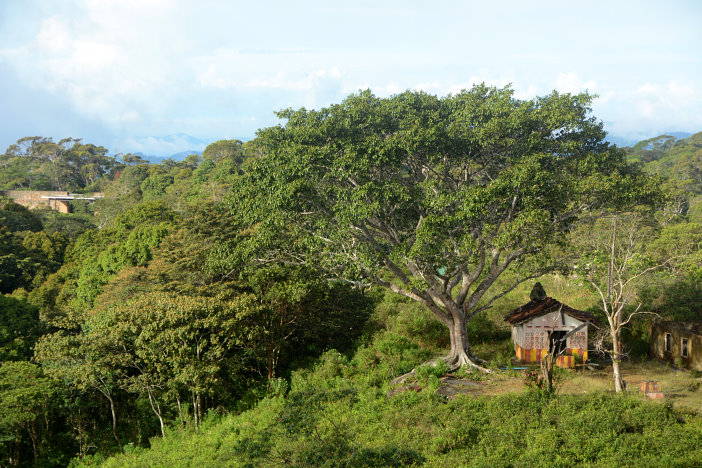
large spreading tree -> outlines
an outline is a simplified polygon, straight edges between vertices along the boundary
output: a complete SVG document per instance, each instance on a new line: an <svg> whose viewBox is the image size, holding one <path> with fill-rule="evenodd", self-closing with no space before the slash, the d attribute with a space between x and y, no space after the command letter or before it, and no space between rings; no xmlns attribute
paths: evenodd
<svg viewBox="0 0 702 468"><path fill-rule="evenodd" d="M451 351L444 359L453 367L467 365L480 368L481 360L472 353L465 328L468 321L519 284L545 272L550 267L553 249L581 219L609 206L620 207L633 203L648 191L640 171L626 164L620 151L606 143L602 124L590 115L591 95L551 94L529 100L517 100L509 87L499 89L482 85L442 99L422 92L406 92L384 99L365 91L350 96L341 103L319 110L286 110L277 114L285 123L260 131L254 144L262 155L251 162L231 200L234 212L253 228L238 237L258 262L306 263L361 285L378 284L424 304L450 331ZM498 289L495 281L508 270L513 281ZM288 238L281 249L280 236Z"/></svg>

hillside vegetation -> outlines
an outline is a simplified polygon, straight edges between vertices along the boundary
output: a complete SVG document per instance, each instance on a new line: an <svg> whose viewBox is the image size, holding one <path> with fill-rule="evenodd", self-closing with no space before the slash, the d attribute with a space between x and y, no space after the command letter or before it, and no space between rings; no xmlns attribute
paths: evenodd
<svg viewBox="0 0 702 468"><path fill-rule="evenodd" d="M72 214L27 209L6 198L0 199L0 448L1 466L348 466L516 466L639 465L694 466L702 456L702 422L695 406L646 402L632 392L618 395L599 384L576 392L571 389L591 374L554 373L555 391L548 391L535 375L512 370L513 349L504 315L527 301L534 282L540 280L549 296L594 314L606 325L605 309L620 305L624 315L647 310L667 319L702 320L702 179L700 175L701 133L680 141L664 135L621 150L605 143L602 125L590 115L588 95L550 95L525 102L514 98L511 90L480 87L444 98L408 92L385 99L364 91L322 111L290 110L280 113L285 124L263 130L252 141L224 140L213 143L200 155L151 164L133 155L107 156L107 149L73 139L23 138L0 156L0 189L103 191L106 197L93 203L74 201ZM611 382L612 361L647 363L650 316L634 316L617 341L603 335L601 349L590 354L600 365L598 381ZM438 391L447 372L474 390L450 399ZM612 292L600 297L614 268L626 282L622 303ZM675 382L694 399L700 376L685 374ZM399 388L389 382L415 370ZM621 340L621 356L611 350Z"/></svg>
<svg viewBox="0 0 702 468"><path fill-rule="evenodd" d="M667 180L666 185L673 199L669 208L671 215L685 215L689 221L697 223L702 222L702 131L684 139L677 139L671 136L664 135L640 142L630 148L626 148L627 156L629 160L641 163L647 172L664 176Z"/></svg>
<svg viewBox="0 0 702 468"><path fill-rule="evenodd" d="M450 400L434 393L440 384L435 369L422 369L419 374L424 390L386 397L387 370L377 368L374 363L391 345L397 354L406 353L411 346L385 334L360 350L350 361L334 352L326 353L311 370L294 373L287 396L270 396L261 401L254 409L238 415L212 416L196 435L192 430L177 430L163 439L155 440L149 450L130 449L124 454L107 461L103 466L319 466L334 467L475 466L542 466L565 467L585 465L602 466L695 466L702 455L702 418L633 397L608 393L553 395L535 390L491 396L466 395Z"/></svg>

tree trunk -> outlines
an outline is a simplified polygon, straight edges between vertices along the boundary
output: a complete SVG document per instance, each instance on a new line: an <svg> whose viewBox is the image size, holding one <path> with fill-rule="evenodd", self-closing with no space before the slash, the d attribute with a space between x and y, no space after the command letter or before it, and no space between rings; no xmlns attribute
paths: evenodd
<svg viewBox="0 0 702 468"><path fill-rule="evenodd" d="M32 444L34 464L36 467L38 463L37 436L34 426L34 422L31 422L27 428L27 431L30 437Z"/></svg>
<svg viewBox="0 0 702 468"><path fill-rule="evenodd" d="M266 346L267 360L267 379L270 380L274 377L273 354L272 346L269 342Z"/></svg>
<svg viewBox="0 0 702 468"><path fill-rule="evenodd" d="M157 416L159 420L162 437L165 437L165 425L161 413L160 409L160 405L153 395L150 386L146 386L149 400L152 410Z"/></svg>
<svg viewBox="0 0 702 468"><path fill-rule="evenodd" d="M108 400L110 406L112 422L112 430L113 436L117 443L118 447L122 448L121 443L116 433L116 427L117 423L116 412L114 402L111 393L104 384L105 383L101 381L103 384L102 386L95 386L100 393Z"/></svg>
<svg viewBox="0 0 702 468"><path fill-rule="evenodd" d="M111 396L106 395L109 401L110 405L112 420L112 430L113 436L116 441L118 445L118 447L122 448L120 439L118 437L116 433L116 423L117 425L116 413L115 409L114 402Z"/></svg>
<svg viewBox="0 0 702 468"><path fill-rule="evenodd" d="M179 396L176 396L179 417L181 424L181 428L185 428L187 424L184 417L181 403L180 398Z"/></svg>
<svg viewBox="0 0 702 468"><path fill-rule="evenodd" d="M194 420L194 424L195 434L199 433L199 413L197 408L198 404L198 400L199 396L196 393L192 392L193 416Z"/></svg>
<svg viewBox="0 0 702 468"><path fill-rule="evenodd" d="M557 357L553 349L547 355L542 358L541 365L542 376L545 386L545 391L552 392L554 388L553 383L553 370Z"/></svg>
<svg viewBox="0 0 702 468"><path fill-rule="evenodd" d="M202 422L202 399L200 394L198 392L196 400L197 402L197 407L196 407L198 415L198 421L200 425Z"/></svg>
<svg viewBox="0 0 702 468"><path fill-rule="evenodd" d="M491 373L491 371L485 367L486 361L472 353L469 341L467 336L466 317L462 311L453 313L449 318L432 310L436 317L449 329L450 339L450 352L447 356L429 361L428 364L436 365L439 360L443 360L447 365L450 371L454 371L465 366L478 370L484 373ZM416 369L413 370L396 378L391 381L392 385L403 383L410 377L416 374Z"/></svg>
<svg viewBox="0 0 702 468"><path fill-rule="evenodd" d="M449 327L450 335L450 341L451 347L450 354L443 359L449 366L452 371L460 368L465 365L489 374L490 370L482 366L486 363L472 353L469 342L467 337L467 333L465 316L463 314L452 317L454 318L452 325Z"/></svg>
<svg viewBox="0 0 702 468"><path fill-rule="evenodd" d="M611 330L612 344L612 351L611 355L613 368L613 375L615 392L619 393L625 391L625 384L622 376L621 367L621 353L619 335L616 330Z"/></svg>

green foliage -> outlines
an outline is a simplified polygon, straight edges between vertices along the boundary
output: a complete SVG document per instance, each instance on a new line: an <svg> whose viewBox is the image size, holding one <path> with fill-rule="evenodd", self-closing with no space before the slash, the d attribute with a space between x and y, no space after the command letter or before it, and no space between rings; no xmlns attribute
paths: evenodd
<svg viewBox="0 0 702 468"><path fill-rule="evenodd" d="M244 160L244 154L243 143L239 140L219 140L219 141L212 143L206 147L202 154L203 160L208 160L217 163L223 160L230 159L239 166Z"/></svg>
<svg viewBox="0 0 702 468"><path fill-rule="evenodd" d="M383 295L376 307L372 318L376 327L389 330L418 342L421 346L430 347L447 347L449 343L449 336L445 326L440 322L423 305L390 291L379 292Z"/></svg>
<svg viewBox="0 0 702 468"><path fill-rule="evenodd" d="M64 382L71 391L70 406L90 413L76 416L73 423L93 426L79 438L82 454L92 444L104 453L115 449L114 443L157 435L161 423L198 428L207 409L246 407L266 393L266 386L259 384L262 375L288 374L290 367L333 346L350 348L363 327L371 302L347 284L325 282L311 268L277 265L245 271L238 281L231 271L220 268L219 242L237 233L237 226L227 219L219 207L207 204L178 217L161 201L144 202L116 217L111 227L82 234L71 247L64 267L31 296L59 331L45 335L36 348L36 358L49 373ZM51 291L61 291L52 298Z"/></svg>
<svg viewBox="0 0 702 468"><path fill-rule="evenodd" d="M542 376L540 372L536 370L526 370L524 373L524 383L527 388L537 390L542 390L545 384Z"/></svg>
<svg viewBox="0 0 702 468"><path fill-rule="evenodd" d="M36 464L40 456L45 455L49 449L48 444L51 434L49 433L52 408L60 394L60 389L56 382L44 376L39 366L26 362L0 362L0 451L4 452L3 460L14 459L16 464L22 463L28 467L31 459Z"/></svg>
<svg viewBox="0 0 702 468"><path fill-rule="evenodd" d="M508 335L504 329L499 329L494 320L492 320L485 315L478 315L467 324L467 332L471 343L493 343L505 339Z"/></svg>
<svg viewBox="0 0 702 468"><path fill-rule="evenodd" d="M119 215L115 221L114 227L97 232L89 231L80 236L73 244L64 267L64 275L75 280L75 289L65 305L75 309L90 306L108 281L123 268L147 265L153 257L153 251L167 235L174 223L176 215L160 201L142 203Z"/></svg>
<svg viewBox="0 0 702 468"><path fill-rule="evenodd" d="M405 337L391 332L381 331L375 335L371 344L359 348L354 358L354 364L371 385L381 386L392 379L410 371L418 365L435 356L431 350L420 348L416 343Z"/></svg>
<svg viewBox="0 0 702 468"><path fill-rule="evenodd" d="M142 201L141 184L149 175L148 168L148 164L140 164L138 165L131 165L116 172L114 180L105 187L104 192L104 198L96 201L94 206L98 220L100 225L110 225L114 222L115 218L125 211L129 210Z"/></svg>
<svg viewBox="0 0 702 468"><path fill-rule="evenodd" d="M486 397L462 397L440 403L430 391L405 393L392 397L365 383L363 368L356 367L361 361L358 355L350 361L330 353L323 356L314 371L297 373L293 376L291 392L284 398L280 396L263 400L256 408L241 414L214 419L196 435L189 432L175 433L155 443L150 450L126 454L107 460L105 466L141 466L153 463L179 463L183 466L401 466L542 466L628 466L665 460L674 465L693 466L702 454L702 420L698 415L678 413L669 407L625 396L602 393L591 395L557 395L534 392Z"/></svg>
<svg viewBox="0 0 702 468"><path fill-rule="evenodd" d="M141 185L141 189L144 201L162 196L166 193L166 188L173 184L174 178L168 174L155 174L150 176L143 181Z"/></svg>
<svg viewBox="0 0 702 468"><path fill-rule="evenodd" d="M134 166L129 166L118 172L114 182L107 187L105 193L107 199L111 199L127 197L136 193L140 199L141 195L141 185L149 175L148 170L148 164L142 164Z"/></svg>
<svg viewBox="0 0 702 468"><path fill-rule="evenodd" d="M458 312L482 310L465 324L473 348L494 366L509 365L514 353L501 315L526 301L529 289L522 286L493 302L492 297L532 274L558 266L551 258L570 252L566 237L581 217L578 207L629 209L634 203L659 201L658 185L669 193L667 207L656 215L659 226L647 225L630 267L637 272L672 256L677 259L635 291L647 309L675 319L698 319L700 231L699 136L684 140L661 138L637 145L628 156L669 180L644 178L637 168L624 164L622 153L604 143L601 125L589 115L590 96L551 95L527 101L515 99L511 90L482 86L443 98L409 92L383 99L365 91L320 111L284 110L282 126L262 130L255 141L223 140L210 145L202 156L150 165L134 155L123 155L123 165L106 156L106 149L68 138L58 143L37 136L21 140L0 157L0 188L105 190L106 198L69 216L45 210L35 213L4 199L0 201L0 292L0 315L0 448L3 466L11 460L30 465L36 449L37 465L66 465L65 453L80 454L74 464L101 464L109 453L124 452L107 466L486 466L692 464L700 458L700 418L612 395L562 396L535 392L497 397L460 396L450 401L434 393L447 369L444 361L422 366L450 345L443 300L456 302ZM592 305L592 292L564 273L543 279L549 294L581 309ZM414 368L422 389L388 397L388 381ZM638 321L622 338L628 349L646 345L647 323ZM588 256L589 268L607 267L606 254ZM607 224L587 233L588 238L609 239ZM485 380L485 376L460 370L461 377ZM471 281L466 296L460 294L462 279Z"/></svg>
<svg viewBox="0 0 702 468"><path fill-rule="evenodd" d="M677 276L685 276L702 277L702 225L694 222L686 222L688 223L670 224L665 226L657 237L647 247L648 257L657 262L666 262L671 273Z"/></svg>
<svg viewBox="0 0 702 468"><path fill-rule="evenodd" d="M664 186L669 194L669 202L660 217L666 221L678 221L687 219L699 223L702 219L700 215L702 211L702 198L698 195L702 194L702 133L698 133L688 138L677 140L673 137L665 135L640 142L628 151L628 159L643 162L643 167L647 172L663 175L666 179Z"/></svg>
<svg viewBox="0 0 702 468"><path fill-rule="evenodd" d="M4 154L0 155L0 164L5 168L0 173L0 188L7 189L55 190L64 191L72 191L84 189L98 189L103 179L113 173L118 165L114 157L107 156L107 148L90 144L83 144L80 139L68 138L55 142L50 138L36 137L24 137L9 147Z"/></svg>
<svg viewBox="0 0 702 468"><path fill-rule="evenodd" d="M38 309L21 299L0 295L0 362L29 360L32 355L33 345L39 336L40 330Z"/></svg>
<svg viewBox="0 0 702 468"><path fill-rule="evenodd" d="M661 284L653 283L642 290L641 299L648 309L656 313L665 320L698 321L702 320L702 314L699 308L699 304L702 303L702 283L700 283L699 277L683 277Z"/></svg>
<svg viewBox="0 0 702 468"><path fill-rule="evenodd" d="M698 193L702 190L702 173L700 169L699 162L702 155L702 133L698 133L688 138L677 140L673 137L665 135L640 142L630 149L629 158L645 163L645 168L652 172L658 172L677 179L686 180L694 191Z"/></svg>
<svg viewBox="0 0 702 468"><path fill-rule="evenodd" d="M439 359L436 363L429 363L421 365L416 368L416 373L417 381L424 386L428 386L433 389L439 388L439 379L445 376L449 370L448 366L444 360Z"/></svg>
<svg viewBox="0 0 702 468"><path fill-rule="evenodd" d="M0 293L10 293L19 287L29 291L43 282L46 277L55 271L61 266L68 240L64 235L58 232L49 233L42 230L42 224L38 217L24 207L16 204L11 201L5 200L0 209Z"/></svg>
<svg viewBox="0 0 702 468"><path fill-rule="evenodd" d="M5 197L0 197L0 226L4 226L9 232L26 231L31 231L36 232L42 230L42 224L40 219L31 211L27 208L14 202L12 199Z"/></svg>

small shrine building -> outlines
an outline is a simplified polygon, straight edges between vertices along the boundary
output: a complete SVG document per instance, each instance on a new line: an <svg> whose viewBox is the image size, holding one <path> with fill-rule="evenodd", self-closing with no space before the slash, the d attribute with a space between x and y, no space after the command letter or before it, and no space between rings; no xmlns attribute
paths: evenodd
<svg viewBox="0 0 702 468"><path fill-rule="evenodd" d="M560 367L574 367L578 362L583 363L588 360L588 327L590 323L596 323L596 319L590 313L572 308L546 295L540 283L536 283L530 295L531 301L521 306L505 316L504 320L512 325L512 337L517 358L523 363L534 363L539 362L551 351L557 353L556 365Z"/></svg>

